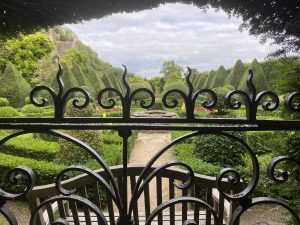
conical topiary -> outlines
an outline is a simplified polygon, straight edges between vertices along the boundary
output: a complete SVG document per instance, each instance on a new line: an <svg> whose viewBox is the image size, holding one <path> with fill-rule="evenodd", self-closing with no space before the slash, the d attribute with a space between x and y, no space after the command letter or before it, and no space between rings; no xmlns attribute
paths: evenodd
<svg viewBox="0 0 300 225"><path fill-rule="evenodd" d="M10 103L10 105L16 108L21 108L24 104L25 98L29 95L31 88L29 84L22 76L17 70L12 63L8 62L7 61L5 69L3 73L0 77L0 84L1 82L2 86L0 89L0 96L6 98L7 98Z"/></svg>
<svg viewBox="0 0 300 225"><path fill-rule="evenodd" d="M254 75L253 78L253 82L257 92L265 91L269 89L267 81L262 69L262 68L256 59L254 59L249 69L251 69L252 70ZM243 75L243 77L238 88L239 90L243 90L248 92L247 81L249 74L248 70L247 72L246 70Z"/></svg>
<svg viewBox="0 0 300 225"><path fill-rule="evenodd" d="M204 88L212 88L212 83L214 79L214 77L216 73L216 71L212 71L214 70L210 71L206 80L205 81L204 86L203 84Z"/></svg>
<svg viewBox="0 0 300 225"><path fill-rule="evenodd" d="M242 80L243 75L246 69L244 65L240 59L238 60L237 60L234 66L231 70L225 81L225 85L231 85L235 87L236 88L238 88L239 85L241 80Z"/></svg>
<svg viewBox="0 0 300 225"><path fill-rule="evenodd" d="M224 66L220 66L217 71L214 77L214 80L212 82L212 87L210 88L223 87L226 79L227 73L227 72Z"/></svg>

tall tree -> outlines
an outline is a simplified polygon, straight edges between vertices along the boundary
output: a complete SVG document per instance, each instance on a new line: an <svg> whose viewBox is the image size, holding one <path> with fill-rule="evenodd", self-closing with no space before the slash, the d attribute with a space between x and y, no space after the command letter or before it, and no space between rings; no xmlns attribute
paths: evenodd
<svg viewBox="0 0 300 225"><path fill-rule="evenodd" d="M182 67L178 65L172 60L168 61L166 61L164 62L160 71L160 73L164 76L165 80L171 75L173 80L176 76L176 80L177 78L180 79L182 77L183 69Z"/></svg>

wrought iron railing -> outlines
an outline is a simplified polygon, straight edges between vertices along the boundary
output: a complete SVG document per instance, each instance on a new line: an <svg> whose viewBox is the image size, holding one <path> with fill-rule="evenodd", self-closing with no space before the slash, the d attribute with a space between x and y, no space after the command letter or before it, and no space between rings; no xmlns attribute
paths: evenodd
<svg viewBox="0 0 300 225"><path fill-rule="evenodd" d="M239 206L233 213L230 224L237 224L242 214L251 207L258 204L269 203L280 205L289 211L295 224L300 224L299 217L286 202L268 197L252 197L260 177L260 167L257 157L254 152L244 140L225 131L252 131L275 130L300 130L300 120L263 120L257 119L257 110L260 104L265 111L275 111L280 105L279 97L273 92L269 91L257 92L252 80L253 72L249 70L248 87L248 92L237 90L229 92L225 97L225 101L229 108L234 110L239 109L244 103L246 112L246 118L197 118L194 111L198 97L204 94L209 97L201 103L204 108L212 109L218 101L216 93L209 89L194 90L190 79L192 71L188 67L188 74L186 78L188 89L187 93L180 90L169 90L162 96L162 103L167 108L174 108L178 106L179 100L168 98L175 93L180 95L185 105L186 118L141 118L131 117L131 104L136 94L143 92L149 95L148 101L142 100L139 105L145 109L149 109L155 102L155 94L147 88L139 88L132 92L126 79L127 71L125 65L122 81L126 91L122 93L117 89L109 87L99 91L97 98L99 106L105 109L112 109L117 103L115 98L111 97L105 102L103 98L107 92L113 92L115 97L118 97L122 107L123 113L122 117L113 118L99 117L79 117L73 118L65 117L66 102L73 93L80 92L86 100L82 103L75 98L72 103L74 108L83 109L91 102L90 94L84 89L75 86L66 91L62 78L63 70L59 64L57 79L59 88L58 92L47 86L34 87L30 94L30 100L35 106L44 107L49 102L46 98L40 99L36 97L39 91L47 91L52 98L50 103L54 105L54 118L0 118L0 129L14 129L18 131L0 140L0 145L15 137L28 133L45 133L59 137L75 144L91 155L106 172L106 178L101 177L94 171L88 168L80 166L68 166L57 175L56 185L59 195L45 201L31 214L30 224L35 224L36 217L39 210L50 201L57 200L72 200L85 205L100 218L105 222L105 218L99 208L87 199L76 196L72 190L66 190L61 184L63 175L70 171L77 171L88 174L101 184L116 205L120 215L118 221L119 225L133 224L131 217L133 206L143 190L144 185L163 169L176 165L184 167L189 171L187 182L176 186L181 189L186 189L193 181L194 172L190 166L183 162L177 161L159 166L156 170L149 172L151 167L162 154L173 146L189 138L206 134L220 135L238 142L246 149L246 153L250 156L252 164L252 173L250 181L244 189L234 194L226 193L221 184L221 180L227 178L233 186L240 182L241 176L239 172L231 168L223 168L216 178L218 190L228 200L239 202ZM130 201L128 203L127 176L127 169L128 139L131 135L132 130L179 130L192 131L191 133L176 139L159 151L145 166L138 179ZM95 150L81 141L67 134L55 130L116 130L123 139L123 181L122 189L119 188L108 165ZM0 189L0 211L11 224L18 224L16 218L4 205L6 200L21 198L27 194L35 185L36 178L31 169L24 166L19 166L8 172L9 182L16 184L25 175L28 179L28 184L22 193L10 193ZM215 224L221 224L216 213L211 205L200 199L187 196L168 200L154 210L145 224L151 224L152 219L162 210L172 205L184 202L191 202L205 208L211 212L214 218ZM287 172L275 169L279 162L286 161L291 162L298 170L300 166L299 161L287 156L278 156L269 163L267 174L275 183L284 182L288 179ZM284 107L299 113L300 105L296 100L300 97L299 91L288 94L284 102ZM53 222L53 224L67 224L66 220L61 218ZM196 224L196 221L187 221L183 224Z"/></svg>

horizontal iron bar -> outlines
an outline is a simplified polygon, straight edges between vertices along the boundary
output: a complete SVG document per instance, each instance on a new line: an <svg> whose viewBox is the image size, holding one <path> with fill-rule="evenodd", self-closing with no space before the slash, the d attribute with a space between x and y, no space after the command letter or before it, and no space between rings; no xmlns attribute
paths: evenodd
<svg viewBox="0 0 300 225"><path fill-rule="evenodd" d="M161 123L174 124L172 123L180 124L184 124L188 123L195 124L247 124L256 125L274 125L278 126L287 125L292 125L300 127L300 120L258 120L260 119L254 120L243 119L237 118L204 118L206 119L200 118L193 119L179 118L155 118L151 117L135 118L130 118L126 119L119 117L109 117L105 118L101 117L102 118L96 117L77 117L55 118L23 118L17 117L19 118L0 118L0 124L15 123L52 123L85 124L91 123L95 124L102 123L141 123L146 124Z"/></svg>
<svg viewBox="0 0 300 225"><path fill-rule="evenodd" d="M8 124L0 123L0 129L17 129L37 131L43 131L52 129L75 130L118 130L122 129L141 130L175 130L198 131L256 131L279 130L299 130L300 128L299 124L296 125L292 123L284 123L268 125L269 124L261 125L247 125L243 124L235 125L224 124L204 125L188 125L184 124L180 125L156 124L136 124L131 123L117 124L63 124L59 123L43 124L36 124L14 123Z"/></svg>

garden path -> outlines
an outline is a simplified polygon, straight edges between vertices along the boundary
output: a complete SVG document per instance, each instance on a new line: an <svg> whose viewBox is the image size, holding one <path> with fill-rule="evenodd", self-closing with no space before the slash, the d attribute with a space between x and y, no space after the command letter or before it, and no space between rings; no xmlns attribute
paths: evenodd
<svg viewBox="0 0 300 225"><path fill-rule="evenodd" d="M141 131L143 132L139 132L133 149L130 158L129 163L132 164L143 164L143 165L147 164L154 154L167 144L171 142L171 132L166 132L160 131L162 132ZM157 204L156 199L156 185L156 181L154 180L149 183L150 195L150 199L151 211L155 209ZM169 161L177 159L171 149L169 149L158 159L154 165L160 165ZM162 179L163 201L169 199L169 195L168 180ZM144 196L142 195L139 200L138 204L139 212L144 212L145 210L143 202L144 202ZM179 195L179 190L175 188L175 195Z"/></svg>

